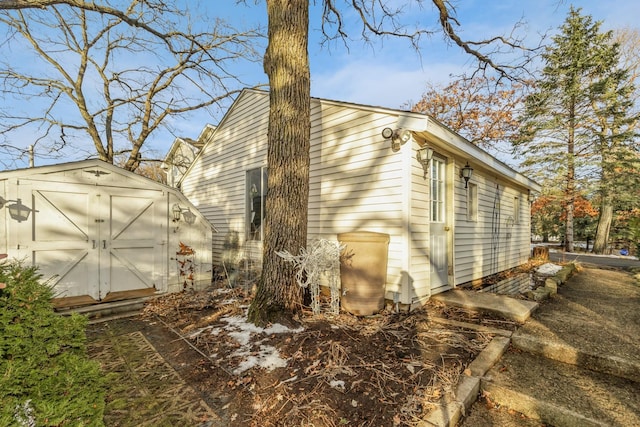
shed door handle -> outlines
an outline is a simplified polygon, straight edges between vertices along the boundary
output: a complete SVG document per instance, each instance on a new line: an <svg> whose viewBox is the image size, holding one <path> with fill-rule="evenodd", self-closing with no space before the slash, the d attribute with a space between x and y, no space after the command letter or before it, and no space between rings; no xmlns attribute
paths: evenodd
<svg viewBox="0 0 640 427"><path fill-rule="evenodd" d="M106 240L102 240L103 246L102 244L103 249L106 249Z"/></svg>

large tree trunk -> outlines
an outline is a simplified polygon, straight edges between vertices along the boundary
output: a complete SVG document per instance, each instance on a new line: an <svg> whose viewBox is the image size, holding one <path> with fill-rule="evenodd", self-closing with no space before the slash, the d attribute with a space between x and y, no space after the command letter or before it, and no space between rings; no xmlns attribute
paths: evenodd
<svg viewBox="0 0 640 427"><path fill-rule="evenodd" d="M256 295L248 312L249 320L258 325L263 325L298 311L302 304L302 290L296 282L293 264L278 256L275 252L286 250L295 255L306 246L309 181L310 116L310 72L307 46L308 42L309 0L267 0L269 42L264 59L264 67L270 83L270 106L268 144L268 191L266 203L266 217L263 247L263 268Z"/></svg>
<svg viewBox="0 0 640 427"><path fill-rule="evenodd" d="M565 210L566 215L565 228L565 235L564 250L567 252L574 252L574 203L572 200L567 203Z"/></svg>
<svg viewBox="0 0 640 427"><path fill-rule="evenodd" d="M612 189L614 180L615 166L615 158L610 147L607 145L607 140L603 138L600 144L600 150L602 154L600 188L601 201L600 208L600 212L593 249L593 253L600 254L604 254L607 248L613 216L613 193Z"/></svg>
<svg viewBox="0 0 640 427"><path fill-rule="evenodd" d="M610 229L613 217L613 207L610 198L604 198L600 210L600 216L598 222L595 240L593 248L593 253L600 254L604 254L609 238Z"/></svg>

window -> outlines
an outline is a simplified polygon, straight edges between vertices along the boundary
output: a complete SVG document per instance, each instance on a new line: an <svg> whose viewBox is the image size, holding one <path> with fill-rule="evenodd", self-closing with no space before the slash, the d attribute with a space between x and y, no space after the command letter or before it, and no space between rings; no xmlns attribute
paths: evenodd
<svg viewBox="0 0 640 427"><path fill-rule="evenodd" d="M467 194L467 221L478 221L478 201L477 184L473 183L468 183Z"/></svg>
<svg viewBox="0 0 640 427"><path fill-rule="evenodd" d="M431 185L431 222L444 222L445 194L445 184L444 180L445 174L445 161L434 157L431 162L431 171L430 175Z"/></svg>
<svg viewBox="0 0 640 427"><path fill-rule="evenodd" d="M262 240L263 234L263 222L266 215L265 206L267 191L267 168L262 168L254 169L247 172L246 187L246 210L247 214L246 219L246 231L247 240Z"/></svg>
<svg viewBox="0 0 640 427"><path fill-rule="evenodd" d="M516 224L520 223L520 202L519 197L514 197L514 199L513 203L514 203L513 209L514 215L513 213L514 219L514 223Z"/></svg>

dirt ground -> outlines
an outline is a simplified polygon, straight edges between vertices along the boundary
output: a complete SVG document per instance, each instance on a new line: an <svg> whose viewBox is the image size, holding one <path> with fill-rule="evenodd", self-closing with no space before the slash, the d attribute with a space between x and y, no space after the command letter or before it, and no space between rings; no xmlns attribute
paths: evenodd
<svg viewBox="0 0 640 427"><path fill-rule="evenodd" d="M543 302L533 316L518 332L533 335L549 342L559 342L579 349L590 354L606 355L640 365L637 340L640 335L640 276L616 268L582 268L562 287L554 298ZM503 386L527 395L535 395L540 399L589 417L600 420L604 425L621 426L640 425L640 404L638 400L638 383L612 375L589 370L589 362L580 361L578 366L553 361L526 353L512 347L488 374ZM473 406L462 426L520 426L535 427L545 425L538 420L528 419L522 415L496 404L484 395Z"/></svg>
<svg viewBox="0 0 640 427"><path fill-rule="evenodd" d="M157 298L147 305L141 318L97 325L90 331L90 339L107 336L115 337L111 342L122 343L119 335L137 328L144 337L169 363L190 388L196 392L205 405L191 405L194 425L211 426L413 426L434 408L433 404L452 397L453 389L465 368L493 337L489 334L432 321L434 316L507 329L516 328L513 323L429 303L425 309L406 314L385 312L369 317L313 315L307 311L297 319L300 326L294 330L275 325L266 329L257 329L242 320L251 297L242 289L212 288L199 292L189 291ZM122 391L120 387L108 395L107 418L114 425L136 425L141 421L130 414L154 405L142 399L138 407L124 411L119 402ZM124 378L116 375L111 384L123 384ZM157 419L155 425L180 424L179 420L164 423ZM153 395L156 391L148 390L134 395ZM157 388L167 387L160 380Z"/></svg>
<svg viewBox="0 0 640 427"><path fill-rule="evenodd" d="M640 364L640 355L638 351L638 336L640 336L640 290L637 279L629 272L614 268L582 268L566 284L560 287L558 295L542 304L534 314L532 319L523 326L520 332L534 335L551 341L560 339L563 343L580 349L591 354L607 354Z"/></svg>
<svg viewBox="0 0 640 427"><path fill-rule="evenodd" d="M347 314L312 316L310 311L303 312L295 329L274 325L266 329L257 329L242 320L252 296L239 288L213 287L199 292L191 291L163 296L150 301L140 317L93 325L89 330L90 346L95 355L108 346L99 343L103 337L110 337L112 347L118 347L121 355L142 378L127 384L126 369L104 365L111 384L105 421L114 426L153 425L238 426L414 426L431 411L435 404L451 398L455 386L466 367L492 338L491 334L443 323L439 319L446 319L513 331L524 327L503 319L430 302L421 310L410 313L383 312L375 316L358 317ZM626 344L632 345L638 324L638 290L631 296L628 288L616 285L633 277L621 271L589 270L588 274L579 274L561 289L559 296L541 305L533 320L548 325L568 340L580 340L592 346L615 346L628 355ZM540 426L539 422L524 417L481 397L469 414L463 425L512 426ZM148 347L155 349L172 369L160 369L153 359L145 369L135 363L148 353ZM561 312L566 319L578 317L578 329L570 329L569 322L555 323L554 313ZM589 294L598 283L611 287L606 299ZM623 315L634 322L620 321L614 330L611 323ZM104 360L112 360L113 352L104 351ZM596 326L606 318L606 328Z"/></svg>

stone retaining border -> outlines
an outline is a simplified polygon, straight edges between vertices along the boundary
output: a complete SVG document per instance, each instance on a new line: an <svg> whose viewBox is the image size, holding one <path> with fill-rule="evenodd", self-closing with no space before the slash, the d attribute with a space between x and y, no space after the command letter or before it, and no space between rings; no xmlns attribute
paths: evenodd
<svg viewBox="0 0 640 427"><path fill-rule="evenodd" d="M481 379L492 366L499 361L511 342L510 332L502 335L496 335L487 346L466 369L456 388L455 399L451 402L444 402L431 412L428 417L417 424L418 427L455 427L471 408L478 398L481 388ZM565 266L552 277L547 278L544 285L533 291L534 295L538 289L543 289L539 293L547 298L557 293L557 287L565 283L578 268L574 262ZM584 425L593 425L588 423Z"/></svg>
<svg viewBox="0 0 640 427"><path fill-rule="evenodd" d="M546 278L543 286L540 286L533 290L523 293L528 299L539 302L547 299L557 294L558 287L564 284L573 274L579 267L574 262L566 265L553 276Z"/></svg>
<svg viewBox="0 0 640 427"><path fill-rule="evenodd" d="M430 413L427 418L418 423L418 427L455 427L471 408L477 399L480 392L481 379L486 373L502 356L507 349L510 343L510 338L505 336L495 336L492 340L468 367L459 381L455 393L455 399L451 402L443 403Z"/></svg>

